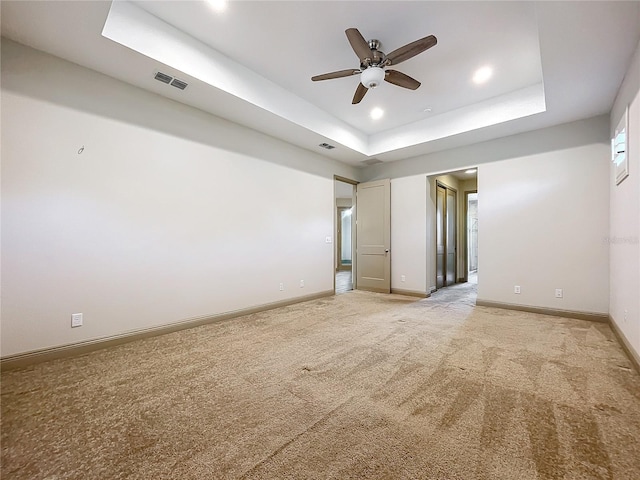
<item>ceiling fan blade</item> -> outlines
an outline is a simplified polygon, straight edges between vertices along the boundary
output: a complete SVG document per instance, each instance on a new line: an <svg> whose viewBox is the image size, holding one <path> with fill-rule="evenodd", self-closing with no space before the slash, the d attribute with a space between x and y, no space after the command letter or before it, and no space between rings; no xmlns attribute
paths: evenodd
<svg viewBox="0 0 640 480"><path fill-rule="evenodd" d="M386 70L384 80L395 85L409 89L416 90L421 84L420 82L409 76L401 72L394 70Z"/></svg>
<svg viewBox="0 0 640 480"><path fill-rule="evenodd" d="M358 104L364 97L368 90L367 86L366 88L362 83L359 83L353 98L352 103L353 104Z"/></svg>
<svg viewBox="0 0 640 480"><path fill-rule="evenodd" d="M319 81L323 80L339 78L355 75L361 73L360 70L352 69L344 70L318 75L311 77L312 81Z"/></svg>
<svg viewBox="0 0 640 480"><path fill-rule="evenodd" d="M430 35L415 41L397 49L387 55L386 61L387 65L396 65L413 57L423 52L437 44L436 36Z"/></svg>
<svg viewBox="0 0 640 480"><path fill-rule="evenodd" d="M348 28L345 32L348 39L354 51L360 60L361 63L365 63L366 58L367 59L371 60L372 56L372 52L370 48L368 43L361 34L358 29L354 28Z"/></svg>

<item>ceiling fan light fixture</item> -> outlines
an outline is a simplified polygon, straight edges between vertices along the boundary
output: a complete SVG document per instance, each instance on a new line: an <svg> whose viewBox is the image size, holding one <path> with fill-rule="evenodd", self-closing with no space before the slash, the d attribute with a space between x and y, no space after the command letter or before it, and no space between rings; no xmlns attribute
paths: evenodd
<svg viewBox="0 0 640 480"><path fill-rule="evenodd" d="M366 69L361 73L361 82L365 87L370 88L375 88L381 84L384 80L385 74L384 70L380 67L373 66Z"/></svg>
<svg viewBox="0 0 640 480"><path fill-rule="evenodd" d="M312 82L347 77L360 74L360 82L357 87L352 100L353 105L360 104L369 89L376 88L384 81L409 90L415 90L421 86L419 81L395 69L385 69L385 67L394 66L423 52L437 44L436 36L430 35L405 45L395 50L388 55L379 50L380 42L374 39L367 42L357 28L348 28L345 33L350 44L359 61L359 69L348 69L332 72L311 77Z"/></svg>

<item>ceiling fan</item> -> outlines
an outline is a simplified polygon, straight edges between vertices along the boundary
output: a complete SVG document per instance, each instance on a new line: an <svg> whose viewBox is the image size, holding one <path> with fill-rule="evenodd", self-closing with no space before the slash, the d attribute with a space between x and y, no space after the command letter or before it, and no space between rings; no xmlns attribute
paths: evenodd
<svg viewBox="0 0 640 480"><path fill-rule="evenodd" d="M383 80L401 87L416 90L422 83L407 75L396 70L386 68L390 66L394 66L419 54L436 45L437 41L436 37L431 35L415 41L397 49L386 55L380 49L380 42L374 39L367 42L357 28L350 28L345 31L348 40L360 61L360 68L343 70L319 75L312 77L312 81L318 81L345 77L360 74L361 83L359 83L351 104L359 104L370 88L376 88Z"/></svg>

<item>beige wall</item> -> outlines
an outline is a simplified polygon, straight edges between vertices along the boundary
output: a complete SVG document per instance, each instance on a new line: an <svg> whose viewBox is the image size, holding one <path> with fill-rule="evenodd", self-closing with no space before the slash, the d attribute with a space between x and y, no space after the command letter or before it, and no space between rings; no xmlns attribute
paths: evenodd
<svg viewBox="0 0 640 480"><path fill-rule="evenodd" d="M417 182L405 187L403 208L410 206L420 209L427 197L427 231L419 242L404 245L407 249L399 259L395 251L391 261L396 272L407 268L412 258L426 258L427 289L435 285L435 198L433 178L446 167L447 159L455 169L478 164L479 220L480 250L479 296L486 300L542 307L600 313L608 312L608 248L603 244L608 232L608 185L601 179L608 174L608 116L589 119L407 160L374 167L363 172L366 179L392 177L392 185L399 179L417 177L424 179L424 188ZM527 281L526 293L513 296L514 275ZM410 229L409 219L396 218L392 227ZM565 299L561 301L554 299L555 288L565 288ZM553 184L552 196L547 197L545 187ZM527 181L528 191L518 188ZM399 210L392 204L392 217ZM473 184L464 184L463 191Z"/></svg>
<svg viewBox="0 0 640 480"><path fill-rule="evenodd" d="M469 179L461 181L461 188L463 192L466 192L473 191L477 190L477 178L471 178L473 179Z"/></svg>
<svg viewBox="0 0 640 480"><path fill-rule="evenodd" d="M455 177L451 175L447 174L443 174L445 175L440 175L436 176L434 180L442 183L449 187L450 187L458 191L460 190L460 184L459 186L460 181Z"/></svg>
<svg viewBox="0 0 640 480"><path fill-rule="evenodd" d="M325 236L333 236L334 200L334 174L355 178L355 169L56 58L3 40L2 45L2 339L1 356L95 339L327 291L333 288L333 245L325 243ZM77 312L84 313L84 327L70 329L70 315Z"/></svg>
<svg viewBox="0 0 640 480"><path fill-rule="evenodd" d="M610 227L607 239L610 247L610 315L636 353L640 358L640 196L640 43L615 101L611 116L610 129L611 134L627 106L629 106L629 176L619 185L615 185L613 165L610 161L609 185L611 189L610 202Z"/></svg>
<svg viewBox="0 0 640 480"><path fill-rule="evenodd" d="M561 150L571 146L577 146L591 143L594 138L601 138L604 124L609 125L609 114L595 117L482 142L456 148L451 148L404 160L383 163L363 169L359 177L359 181L369 181L386 178L398 178L422 174L431 175L477 167L486 163L538 154L543 152Z"/></svg>
<svg viewBox="0 0 640 480"><path fill-rule="evenodd" d="M435 215L432 187L426 176L449 170L479 165L480 255L480 299L590 312L610 312L630 342L640 351L638 226L640 222L638 171L640 60L636 54L611 116L599 117L358 170L31 49L2 40L2 355L89 340L332 289L334 248L323 241L334 229L333 174L364 181L392 177L392 288L424 292L435 284L433 219ZM626 104L631 104L631 176L618 187L601 180L609 174L608 131ZM84 312L85 326L71 330L70 313ZM553 298L554 288L565 288L564 300ZM522 295L512 295L515 282L522 286ZM278 292L278 282L285 282L285 292Z"/></svg>
<svg viewBox="0 0 640 480"><path fill-rule="evenodd" d="M428 193L426 179L424 175L392 179L391 184L391 289L405 290L423 294L427 293L427 198Z"/></svg>
<svg viewBox="0 0 640 480"><path fill-rule="evenodd" d="M608 246L604 240L608 233L608 183L602 180L608 176L608 161L609 148L605 129L601 138L594 138L592 144L482 165L478 176L479 272L478 300L593 313L608 313ZM564 289L564 298L555 298L555 288ZM521 294L514 294L514 285L521 285Z"/></svg>

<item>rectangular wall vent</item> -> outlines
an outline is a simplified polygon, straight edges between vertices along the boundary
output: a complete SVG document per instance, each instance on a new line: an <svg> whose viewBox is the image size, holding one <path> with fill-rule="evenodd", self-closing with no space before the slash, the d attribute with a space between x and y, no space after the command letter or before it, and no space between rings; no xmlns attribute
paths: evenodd
<svg viewBox="0 0 640 480"><path fill-rule="evenodd" d="M157 72L154 77L155 79L164 83L169 84L179 89L184 90L188 85L187 83L178 79L168 75L161 72Z"/></svg>
<svg viewBox="0 0 640 480"><path fill-rule="evenodd" d="M378 164L383 163L382 161L376 158L372 158L361 162L362 163L369 166Z"/></svg>
<svg viewBox="0 0 640 480"><path fill-rule="evenodd" d="M154 78L166 84L169 84L173 78L174 77L172 77L161 72L157 72Z"/></svg>
<svg viewBox="0 0 640 480"><path fill-rule="evenodd" d="M327 143L320 143L319 146L328 150L330 150L335 148L336 147Z"/></svg>
<svg viewBox="0 0 640 480"><path fill-rule="evenodd" d="M182 81L175 78L172 80L171 85L182 90L183 90L186 88L188 84Z"/></svg>

